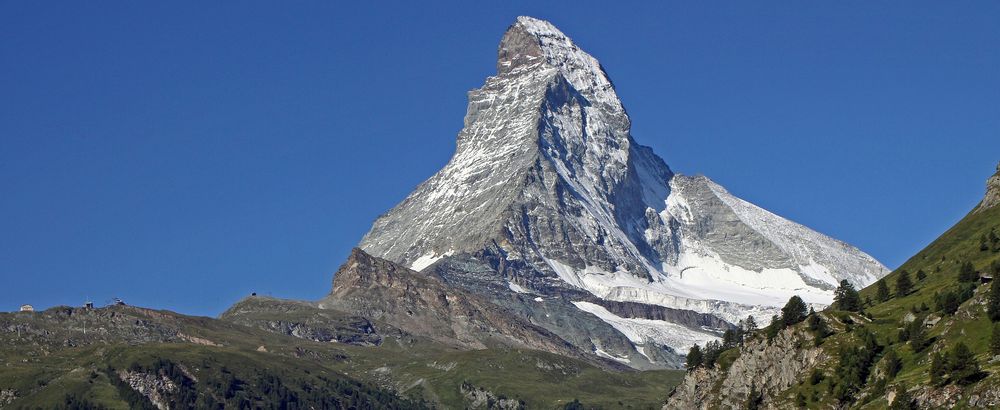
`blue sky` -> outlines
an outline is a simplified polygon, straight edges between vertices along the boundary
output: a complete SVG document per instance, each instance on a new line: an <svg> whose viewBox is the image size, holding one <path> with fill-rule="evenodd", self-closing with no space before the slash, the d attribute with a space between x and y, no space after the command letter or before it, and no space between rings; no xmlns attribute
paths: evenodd
<svg viewBox="0 0 1000 410"><path fill-rule="evenodd" d="M1000 153L1000 2L657 2L617 5L606 2L500 2L337 4L330 2L10 2L0 6L0 311L30 302L40 307L122 297L129 303L213 316L249 292L316 300L327 292L334 271L375 219L448 161L465 111L465 94L494 72L496 47L504 30L520 14L549 19L604 63L632 117L634 138L658 152L676 172L708 175L735 194L786 217L856 245L895 267L954 223L978 202Z"/></svg>

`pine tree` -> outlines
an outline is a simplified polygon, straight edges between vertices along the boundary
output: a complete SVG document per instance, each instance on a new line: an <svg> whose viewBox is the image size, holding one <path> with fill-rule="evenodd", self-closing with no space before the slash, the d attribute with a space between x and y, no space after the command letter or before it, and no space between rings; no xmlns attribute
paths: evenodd
<svg viewBox="0 0 1000 410"><path fill-rule="evenodd" d="M765 329L765 334L769 342L777 336L778 332L782 329L782 324L781 317L777 315L773 315L770 323Z"/></svg>
<svg viewBox="0 0 1000 410"><path fill-rule="evenodd" d="M976 273L975 268L971 262L966 261L961 265L958 278L960 282L973 282L979 279Z"/></svg>
<svg viewBox="0 0 1000 410"><path fill-rule="evenodd" d="M887 377L890 379L894 378L899 372L902 368L903 364L902 361L896 353L895 350L889 350L884 356L883 360L885 361L885 369Z"/></svg>
<svg viewBox="0 0 1000 410"><path fill-rule="evenodd" d="M876 299L882 302L889 300L890 296L890 292L888 287L885 282L885 280L878 280L876 286Z"/></svg>
<svg viewBox="0 0 1000 410"><path fill-rule="evenodd" d="M744 329L746 334L750 334L758 330L758 326L753 316L749 315L744 322L745 329Z"/></svg>
<svg viewBox="0 0 1000 410"><path fill-rule="evenodd" d="M1000 323L998 323L993 326L990 344L990 352L995 355L1000 355Z"/></svg>
<svg viewBox="0 0 1000 410"><path fill-rule="evenodd" d="M900 297L904 296L908 294L912 291L913 284L907 271L903 269L897 279L896 284L896 296Z"/></svg>
<svg viewBox="0 0 1000 410"><path fill-rule="evenodd" d="M995 272L994 277L990 284L990 289L987 302L987 312L990 319L995 322L1000 321L1000 279Z"/></svg>
<svg viewBox="0 0 1000 410"><path fill-rule="evenodd" d="M728 349L737 346L738 342L736 332L732 329L727 329L724 333L722 339L722 343L723 349Z"/></svg>
<svg viewBox="0 0 1000 410"><path fill-rule="evenodd" d="M699 346L695 343L690 349L686 359L686 366L687 370L692 370L702 365L703 361L703 355Z"/></svg>
<svg viewBox="0 0 1000 410"><path fill-rule="evenodd" d="M706 343L705 347L703 351L703 358L702 363L705 367L710 369L713 368L716 362L723 350L722 344L718 340L714 340Z"/></svg>
<svg viewBox="0 0 1000 410"><path fill-rule="evenodd" d="M945 384L945 375L947 371L945 359L941 353L934 353L932 357L931 365L929 371L931 384L935 386L941 386Z"/></svg>
<svg viewBox="0 0 1000 410"><path fill-rule="evenodd" d="M921 317L918 317L908 325L908 336L910 345L914 352L919 352L928 346L928 341L925 329L923 323L925 318Z"/></svg>
<svg viewBox="0 0 1000 410"><path fill-rule="evenodd" d="M958 342L951 351L948 361L948 370L950 370L951 378L955 383L962 385L967 385L977 380L981 374L979 365L970 349L962 342Z"/></svg>
<svg viewBox="0 0 1000 410"><path fill-rule="evenodd" d="M861 302L859 294L852 284L845 279L841 281L835 292L834 305L838 310L853 311L859 311L861 307Z"/></svg>
<svg viewBox="0 0 1000 410"><path fill-rule="evenodd" d="M919 281L923 281L927 276L926 272L922 269L919 269L916 274L917 280Z"/></svg>
<svg viewBox="0 0 1000 410"><path fill-rule="evenodd" d="M798 296L796 295L791 297L784 307L782 309L782 323L784 327L790 326L799 323L805 319L807 312L807 307L803 300Z"/></svg>
<svg viewBox="0 0 1000 410"><path fill-rule="evenodd" d="M889 408L891 410L915 410L919 408L916 402L905 388L899 387L897 391L896 395L892 403Z"/></svg>
<svg viewBox="0 0 1000 410"><path fill-rule="evenodd" d="M954 314L958 309L961 303L959 296L955 291L946 291L936 297L937 309L948 315Z"/></svg>

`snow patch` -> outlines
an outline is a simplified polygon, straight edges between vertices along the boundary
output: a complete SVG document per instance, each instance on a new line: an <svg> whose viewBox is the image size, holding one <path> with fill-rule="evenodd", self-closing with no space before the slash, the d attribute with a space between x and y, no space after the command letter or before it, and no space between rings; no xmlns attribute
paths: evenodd
<svg viewBox="0 0 1000 410"><path fill-rule="evenodd" d="M658 320L631 318L623 318L612 313L603 307L589 302L577 301L572 303L579 309L592 314L609 324L621 333L632 342L640 353L646 353L638 347L651 344L668 346L676 352L683 354L694 344L703 345L709 341L720 340L714 333L700 332L674 323Z"/></svg>
<svg viewBox="0 0 1000 410"><path fill-rule="evenodd" d="M597 356L617 361L626 364L630 363L630 359L625 357L621 357L615 356L602 350L598 348L595 348L595 353Z"/></svg>
<svg viewBox="0 0 1000 410"><path fill-rule="evenodd" d="M445 257L450 256L454 254L454 250L450 250L442 254L437 254L433 252L425 254L418 258L410 265L410 269L416 271L420 271L436 262L441 259Z"/></svg>
<svg viewBox="0 0 1000 410"><path fill-rule="evenodd" d="M522 294L531 294L532 292L525 288L517 284L512 282L508 282L508 288L512 291Z"/></svg>

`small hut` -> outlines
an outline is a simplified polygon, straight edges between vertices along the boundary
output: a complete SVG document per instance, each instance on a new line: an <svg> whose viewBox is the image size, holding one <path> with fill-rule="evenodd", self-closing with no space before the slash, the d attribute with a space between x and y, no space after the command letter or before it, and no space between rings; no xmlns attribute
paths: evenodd
<svg viewBox="0 0 1000 410"><path fill-rule="evenodd" d="M992 274L984 272L980 272L979 277L982 284L986 284L991 282L994 278Z"/></svg>
<svg viewBox="0 0 1000 410"><path fill-rule="evenodd" d="M20 311L23 312L34 312L34 308L32 305L28 304L24 304L20 306Z"/></svg>

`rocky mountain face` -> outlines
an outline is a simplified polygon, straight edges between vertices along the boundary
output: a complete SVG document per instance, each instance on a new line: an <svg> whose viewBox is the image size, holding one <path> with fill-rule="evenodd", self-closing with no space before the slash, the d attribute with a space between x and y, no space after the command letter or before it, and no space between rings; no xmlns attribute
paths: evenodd
<svg viewBox="0 0 1000 410"><path fill-rule="evenodd" d="M997 172L987 180L987 186L986 193L983 199L974 212L981 212L996 206L1000 203L1000 163L997 166Z"/></svg>
<svg viewBox="0 0 1000 410"><path fill-rule="evenodd" d="M688 373L684 380L669 397L664 409L696 409L743 408L751 392L760 393L765 398L777 396L783 391L807 378L808 374L819 362L830 359L829 354L817 347L811 347L814 337L811 333L787 328L770 341L765 338L754 339L747 342L737 358L730 363L710 369L698 368Z"/></svg>
<svg viewBox="0 0 1000 410"><path fill-rule="evenodd" d="M577 350L556 335L517 316L496 305L464 291L447 285L434 276L423 274L382 259L373 257L355 248L351 255L336 273L331 294L318 303L319 309L338 309L390 324L412 334L426 337L441 343L467 349L481 349L498 345L536 349L571 356L581 356Z"/></svg>
<svg viewBox="0 0 1000 410"><path fill-rule="evenodd" d="M673 366L689 345L717 338L724 327L750 315L765 324L793 294L819 306L831 303L833 289L842 278L863 287L887 273L884 266L858 249L784 219L736 197L706 177L677 175L650 148L638 144L630 133L630 120L607 74L597 60L548 22L521 16L504 34L498 50L497 72L480 88L469 92L469 104L454 156L444 168L419 186L404 201L377 219L359 245L367 253L421 271L433 271L445 282L476 293L573 342L580 349L613 357L633 366ZM631 303L692 312L716 318L707 326L665 315L652 319L620 316L594 300ZM600 319L606 326L592 334L566 331L544 319L534 297L560 307L560 317L589 322ZM620 336L627 336L628 346L620 347Z"/></svg>

